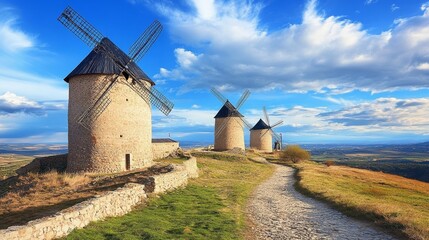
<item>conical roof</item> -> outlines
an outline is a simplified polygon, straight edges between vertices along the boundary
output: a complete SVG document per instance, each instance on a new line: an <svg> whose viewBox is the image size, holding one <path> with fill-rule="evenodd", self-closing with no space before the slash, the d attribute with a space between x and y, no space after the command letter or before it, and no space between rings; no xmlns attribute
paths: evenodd
<svg viewBox="0 0 429 240"><path fill-rule="evenodd" d="M261 118L252 129L249 130L259 130L266 129L270 129L270 125L269 127Z"/></svg>
<svg viewBox="0 0 429 240"><path fill-rule="evenodd" d="M64 80L68 82L70 78L78 75L95 74L119 74L122 70L119 65L125 66L128 62L128 66L125 73L134 75L137 79L135 80L143 80L151 83L151 85L156 85L150 79L135 62L130 62L130 58L112 42L107 38L103 38L97 47L92 50L88 55ZM116 59L114 60L109 56L112 56Z"/></svg>
<svg viewBox="0 0 429 240"><path fill-rule="evenodd" d="M214 118L218 118L235 117L244 117L244 116L240 114L236 108L227 100L223 106L219 111Z"/></svg>

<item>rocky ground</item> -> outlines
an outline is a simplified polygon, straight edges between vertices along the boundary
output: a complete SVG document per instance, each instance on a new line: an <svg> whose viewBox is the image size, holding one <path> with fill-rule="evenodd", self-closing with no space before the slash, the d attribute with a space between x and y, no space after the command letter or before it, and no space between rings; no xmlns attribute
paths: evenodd
<svg viewBox="0 0 429 240"><path fill-rule="evenodd" d="M256 239L384 239L397 239L375 228L369 223L356 220L348 217L325 204L318 201L302 195L295 190L293 186L295 180L293 176L294 171L292 168L284 166L277 166L276 171L272 177L257 188L253 195L248 207L248 214L254 225L252 230Z"/></svg>

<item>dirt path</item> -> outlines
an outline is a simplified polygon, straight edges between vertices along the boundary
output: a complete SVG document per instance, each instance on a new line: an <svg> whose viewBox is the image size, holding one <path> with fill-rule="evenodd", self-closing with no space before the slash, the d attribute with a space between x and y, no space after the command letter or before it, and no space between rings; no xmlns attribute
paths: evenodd
<svg viewBox="0 0 429 240"><path fill-rule="evenodd" d="M253 229L256 239L384 239L397 239L372 227L370 223L362 222L348 217L341 213L318 201L302 195L295 190L293 186L295 180L293 176L294 171L292 168L284 166L277 166L276 171L272 177L258 187L253 195L247 210L248 214L254 225Z"/></svg>

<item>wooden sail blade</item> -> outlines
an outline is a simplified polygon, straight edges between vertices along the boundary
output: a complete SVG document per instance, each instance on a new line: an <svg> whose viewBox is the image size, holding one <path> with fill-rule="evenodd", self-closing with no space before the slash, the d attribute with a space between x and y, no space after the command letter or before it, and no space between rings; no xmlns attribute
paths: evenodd
<svg viewBox="0 0 429 240"><path fill-rule="evenodd" d="M265 105L263 108L263 111L266 122L267 125L270 126L270 123L267 111Z"/></svg>
<svg viewBox="0 0 429 240"><path fill-rule="evenodd" d="M142 34L131 47L130 47L128 56L135 62L138 62L147 52L151 46L152 46L159 36L163 28L161 24L158 20L155 20Z"/></svg>
<svg viewBox="0 0 429 240"><path fill-rule="evenodd" d="M69 6L64 10L58 18L59 23L60 22L73 33L85 43L92 48L98 45L99 42L103 39L103 35L94 27L80 15L74 10Z"/></svg>
<svg viewBox="0 0 429 240"><path fill-rule="evenodd" d="M248 90L246 90L242 95L238 101L236 105L236 109L239 110L244 103L248 98L250 94L250 91Z"/></svg>
<svg viewBox="0 0 429 240"><path fill-rule="evenodd" d="M274 128L282 124L283 124L283 122L285 121L281 120L277 122L271 126L269 127Z"/></svg>
<svg viewBox="0 0 429 240"><path fill-rule="evenodd" d="M225 104L227 100L217 89L213 88L211 88L211 92L219 99L220 102L221 100L222 104Z"/></svg>

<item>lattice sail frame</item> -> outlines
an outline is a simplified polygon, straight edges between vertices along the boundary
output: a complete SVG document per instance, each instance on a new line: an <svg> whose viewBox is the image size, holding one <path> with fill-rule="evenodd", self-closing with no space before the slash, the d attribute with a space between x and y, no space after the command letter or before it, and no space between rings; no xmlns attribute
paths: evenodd
<svg viewBox="0 0 429 240"><path fill-rule="evenodd" d="M114 55L105 49L99 44L104 37L100 32L87 21L78 13L70 7L67 7L58 18L59 23L60 22L86 44L96 51L105 51L111 59L119 66L121 70L119 74L109 79L104 86L96 86L99 91L96 95L96 100L78 117L77 121L87 129L100 116L112 101L109 97L109 92L117 82L119 77L125 72L131 62L136 62L143 57L154 43L162 31L162 26L159 21L155 20L143 33L131 47L129 53L130 61L124 66L118 63L121 61L116 60ZM169 114L175 105L170 101L160 92L154 88L147 86L130 73L131 76L137 84L129 86L145 100L149 104L153 104L165 115Z"/></svg>
<svg viewBox="0 0 429 240"><path fill-rule="evenodd" d="M273 129L278 126L282 124L283 122L283 120L281 120L272 125L270 123L269 116L267 112L266 108L264 105L263 110L264 115L267 125L269 126L269 130L262 134L261 138L267 134L269 132L271 132L273 137L278 141L280 142L281 140L281 138Z"/></svg>
<svg viewBox="0 0 429 240"><path fill-rule="evenodd" d="M250 94L250 90L245 90L238 101L237 102L235 109L232 109L227 106L231 111L238 112L241 107L248 98ZM213 88L210 89L213 94L214 95L215 95L222 104L226 104L227 98L222 95L217 89L213 87ZM243 127L247 127L249 129L253 126L247 121L246 121L244 117L239 116L240 120L242 121L238 123ZM222 125L218 127L216 133L215 131L215 136L217 137L223 132L226 127L227 123L227 121L225 121Z"/></svg>

